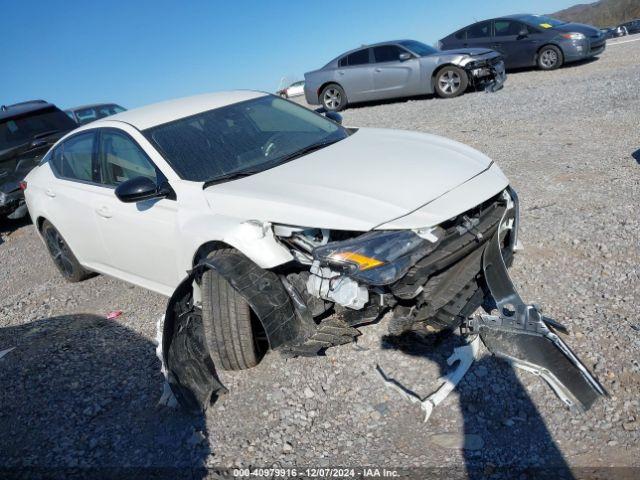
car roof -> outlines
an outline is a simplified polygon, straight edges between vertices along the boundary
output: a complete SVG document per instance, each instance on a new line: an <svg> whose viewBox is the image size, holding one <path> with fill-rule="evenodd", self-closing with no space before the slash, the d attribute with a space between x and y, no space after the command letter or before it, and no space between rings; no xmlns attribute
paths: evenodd
<svg viewBox="0 0 640 480"><path fill-rule="evenodd" d="M125 111L91 123L91 127L98 127L103 123L117 121L123 122L142 130L217 108L268 95L267 93L247 90L236 90L197 95L165 101Z"/></svg>
<svg viewBox="0 0 640 480"><path fill-rule="evenodd" d="M104 103L99 103L82 105L70 108L67 108L66 111L72 111L74 112L78 110L93 108L104 106L119 106L118 104L111 102L108 102Z"/></svg>
<svg viewBox="0 0 640 480"><path fill-rule="evenodd" d="M50 108L56 106L43 100L32 100L9 105L2 105L0 108L0 121L27 113Z"/></svg>

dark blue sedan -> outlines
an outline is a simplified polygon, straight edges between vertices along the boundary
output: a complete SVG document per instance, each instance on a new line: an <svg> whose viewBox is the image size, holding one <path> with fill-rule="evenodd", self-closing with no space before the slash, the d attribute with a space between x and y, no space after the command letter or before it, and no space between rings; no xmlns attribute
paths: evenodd
<svg viewBox="0 0 640 480"><path fill-rule="evenodd" d="M505 66L510 69L523 67L536 66L544 70L551 70L559 67L565 63L586 59L602 53L606 45L605 35L596 27L575 23L569 23L542 15L519 14L479 22L468 26L440 40L437 46L442 50L476 47L489 48L503 53Z"/></svg>

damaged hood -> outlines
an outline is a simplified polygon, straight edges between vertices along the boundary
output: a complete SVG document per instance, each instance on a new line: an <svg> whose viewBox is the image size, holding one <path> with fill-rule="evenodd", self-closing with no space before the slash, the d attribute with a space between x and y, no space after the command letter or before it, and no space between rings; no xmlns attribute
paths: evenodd
<svg viewBox="0 0 640 480"><path fill-rule="evenodd" d="M362 128L343 140L317 151L282 165L248 177L208 187L204 192L213 212L248 220L252 219L299 226L347 230L366 231L377 227L394 228L419 228L437 224L469 209L494 195L506 186L506 179L485 155L463 144L435 135L404 131ZM447 208L429 212L428 203L447 197ZM473 182L482 184L482 188L461 188L461 195L456 195L456 188ZM491 173L485 181L478 181L487 173Z"/></svg>

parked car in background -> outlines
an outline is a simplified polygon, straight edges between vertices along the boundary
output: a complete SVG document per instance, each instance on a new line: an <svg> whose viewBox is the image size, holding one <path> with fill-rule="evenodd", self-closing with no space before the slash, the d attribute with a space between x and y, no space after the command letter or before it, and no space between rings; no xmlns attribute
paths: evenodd
<svg viewBox="0 0 640 480"><path fill-rule="evenodd" d="M27 212L21 185L22 180L39 162L41 158L51 145L68 132L76 128L77 124L54 105L41 100L34 100L0 107L0 217L6 217L14 219L23 217Z"/></svg>
<svg viewBox="0 0 640 480"><path fill-rule="evenodd" d="M95 104L91 105L85 105L65 110L66 114L80 125L84 125L96 120L125 111L126 109L116 104Z"/></svg>
<svg viewBox="0 0 640 480"><path fill-rule="evenodd" d="M569 23L543 15L517 14L478 22L461 29L440 40L437 45L444 50L472 47L490 48L503 53L505 65L508 69L535 66L544 70L551 70L559 67L563 64L592 57L605 51L606 41L605 36L597 27L575 23Z"/></svg>
<svg viewBox="0 0 640 480"><path fill-rule="evenodd" d="M444 99L462 95L469 85L485 87L495 90L501 87L506 78L501 54L488 49L466 48L458 50L443 52L415 40L399 40L360 47L340 55L318 70L305 73L305 84L304 91L307 102L312 105L322 105L327 111L339 111L351 103L421 95L435 93Z"/></svg>
<svg viewBox="0 0 640 480"><path fill-rule="evenodd" d="M304 86L305 82L304 81L298 81L293 83L287 87L278 91L277 94L285 98L290 98L303 95L304 93Z"/></svg>
<svg viewBox="0 0 640 480"><path fill-rule="evenodd" d="M625 32L626 35L631 35L635 34L640 33L640 19L636 19L631 21L622 24L618 26L618 28Z"/></svg>
<svg viewBox="0 0 640 480"><path fill-rule="evenodd" d="M615 38L616 36L615 28L611 27L607 28L601 28L600 30L602 33L605 39Z"/></svg>

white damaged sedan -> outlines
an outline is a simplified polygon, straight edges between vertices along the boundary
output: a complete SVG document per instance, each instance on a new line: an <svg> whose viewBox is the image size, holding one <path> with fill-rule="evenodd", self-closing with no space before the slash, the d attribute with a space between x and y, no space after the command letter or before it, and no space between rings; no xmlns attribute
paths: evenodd
<svg viewBox="0 0 640 480"><path fill-rule="evenodd" d="M352 341L359 333L356 328L391 311L390 334L418 328L434 331L463 327L468 334L479 335L492 352L543 377L569 407L586 410L604 390L555 332L563 327L520 299L506 272L517 243L518 200L499 167L483 154L465 145L433 135L402 131L343 127L334 113L330 119L281 98L258 92L236 91L179 99L124 112L92 123L61 138L26 179L25 197L33 222L63 276L77 282L94 272L107 274L171 297L164 325L162 352L170 385L183 405L204 409L222 389L214 368L241 369L256 365L269 348L291 355L316 355L329 347ZM488 314L471 316L482 304Z"/></svg>

